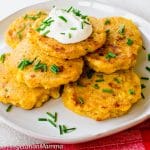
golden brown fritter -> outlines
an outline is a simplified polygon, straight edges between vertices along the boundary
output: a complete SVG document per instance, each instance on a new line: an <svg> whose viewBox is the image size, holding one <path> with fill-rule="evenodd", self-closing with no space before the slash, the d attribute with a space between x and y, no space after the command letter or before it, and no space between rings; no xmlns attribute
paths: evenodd
<svg viewBox="0 0 150 150"><path fill-rule="evenodd" d="M8 71L8 69L6 65L2 63L0 63L0 102L2 102L6 104L11 104L20 107L24 109L31 109L34 107L38 107L42 106L44 102L48 101L51 98L49 97L58 98L59 96L59 88L55 88L48 90L46 90L42 88L31 88L33 89L28 88L25 84L16 82L15 77L15 75L14 75ZM9 60L9 57L8 58Z"/></svg>
<svg viewBox="0 0 150 150"><path fill-rule="evenodd" d="M96 73L88 72L88 76L82 76L78 82L66 85L65 86L64 91L62 97L64 105L69 109L74 112L81 115L89 117L98 121L110 118L117 117L118 117L128 112L134 103L138 101L141 97L141 93L140 80L138 76L131 70L128 70L130 71L114 73L109 75L105 75L100 73Z"/></svg>
<svg viewBox="0 0 150 150"><path fill-rule="evenodd" d="M45 53L50 56L51 56L64 59L71 59L78 58L85 55L90 52L94 52L95 50L99 48L104 44L106 39L106 35L105 31L100 29L99 27L101 23L102 22L98 19L91 17L90 16L90 21L93 27L93 32L91 36L87 39L83 41L77 43L71 44L63 44L52 38L41 36L38 32L34 31L32 31L30 32L32 37L35 39L43 51ZM36 28L38 23L39 25L39 21L36 21L35 24Z"/></svg>
<svg viewBox="0 0 150 150"><path fill-rule="evenodd" d="M44 54L43 53L36 44L33 38L29 39L26 39L21 42L14 51L12 51L9 59L7 63L8 66L11 71L16 74L17 81L23 83L25 83L28 87L32 88L39 87L44 87L45 89L49 89L54 87L58 87L61 85L69 83L77 80L82 72L83 62L82 58L78 59L70 60L66 60L48 56ZM24 64L22 63L29 63L29 65L28 65L22 69L21 69Z"/></svg>
<svg viewBox="0 0 150 150"><path fill-rule="evenodd" d="M136 62L137 53L142 46L142 40L141 35L138 29L134 23L132 21L125 18L119 17L112 17L110 18L106 18L100 19L103 25L99 28L104 28L107 33L107 38L106 42L103 47L99 49L95 52L91 54L88 54L85 58L87 62L88 65L97 72L103 72L109 74L114 72L118 70L125 70L130 68L134 66Z"/></svg>
<svg viewBox="0 0 150 150"><path fill-rule="evenodd" d="M32 28L32 26L35 21L42 22L42 20L43 20L47 17L47 13L44 11L33 11L29 12L22 16L18 18L10 24L10 25L8 29L5 34L5 40L8 45L13 48L15 48L21 40L22 41L26 36L27 31L31 26Z"/></svg>

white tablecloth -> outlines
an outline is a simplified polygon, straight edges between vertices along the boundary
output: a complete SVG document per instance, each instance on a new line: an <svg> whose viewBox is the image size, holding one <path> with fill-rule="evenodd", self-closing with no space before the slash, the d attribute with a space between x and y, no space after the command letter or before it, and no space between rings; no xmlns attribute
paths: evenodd
<svg viewBox="0 0 150 150"><path fill-rule="evenodd" d="M0 120L0 146L19 145L33 144L38 143L42 143L42 141L29 137L16 131L10 127L5 124L4 124L2 120ZM122 8L134 13L150 21L150 0L99 0L100 2L108 4ZM21 8L37 3L47 1L47 0L7 0L0 0L0 20L2 19L13 12Z"/></svg>

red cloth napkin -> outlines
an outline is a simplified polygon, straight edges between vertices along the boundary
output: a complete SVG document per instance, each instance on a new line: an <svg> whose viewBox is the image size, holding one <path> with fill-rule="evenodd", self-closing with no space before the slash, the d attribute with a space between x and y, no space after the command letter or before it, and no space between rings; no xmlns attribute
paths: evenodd
<svg viewBox="0 0 150 150"><path fill-rule="evenodd" d="M17 147L6 147L0 148L0 150L42 150L150 150L150 119L132 128L127 130L110 136L96 140L89 142L78 144L63 144L65 145L57 144L45 144L33 145L29 147L25 146Z"/></svg>

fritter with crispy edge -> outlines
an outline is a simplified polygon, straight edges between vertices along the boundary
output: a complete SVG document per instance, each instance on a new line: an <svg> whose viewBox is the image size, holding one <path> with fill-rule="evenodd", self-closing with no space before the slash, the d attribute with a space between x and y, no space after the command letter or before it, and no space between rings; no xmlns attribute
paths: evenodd
<svg viewBox="0 0 150 150"><path fill-rule="evenodd" d="M85 58L87 62L88 65L97 72L102 72L108 74L112 73L118 70L126 70L134 66L135 66L137 56L138 52L142 47L142 40L140 32L137 27L132 21L125 18L119 17L113 17L109 18L106 18L100 19L103 25L99 28L104 28L107 33L107 38L106 42L103 47L99 49L95 52L91 54L88 54Z"/></svg>

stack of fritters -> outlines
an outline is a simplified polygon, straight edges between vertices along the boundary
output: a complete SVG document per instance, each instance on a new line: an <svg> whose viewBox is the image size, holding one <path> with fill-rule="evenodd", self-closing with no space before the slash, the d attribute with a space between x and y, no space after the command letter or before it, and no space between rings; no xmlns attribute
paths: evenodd
<svg viewBox="0 0 150 150"><path fill-rule="evenodd" d="M6 43L14 49L8 54L6 56L5 62L1 64L0 69L2 70L0 76L1 83L0 88L1 91L0 100L5 103L10 103L14 105L19 106L25 109L30 109L34 107L39 107L51 97L55 98L59 98L59 89L61 85L65 85L62 97L65 106L78 114L90 117L96 120L101 120L114 117L117 117L127 112L136 101L140 99L141 91L140 80L136 74L132 70L136 62L136 58L139 50L142 46L142 41L140 33L136 26L130 20L119 17L115 17L99 19L93 17L89 17L89 20L93 27L93 32L89 38L78 43L72 44L62 44L55 40L55 39L40 35L36 30L40 24L47 16L46 11L41 11L37 12L31 12L16 20L11 24L6 34Z"/></svg>

